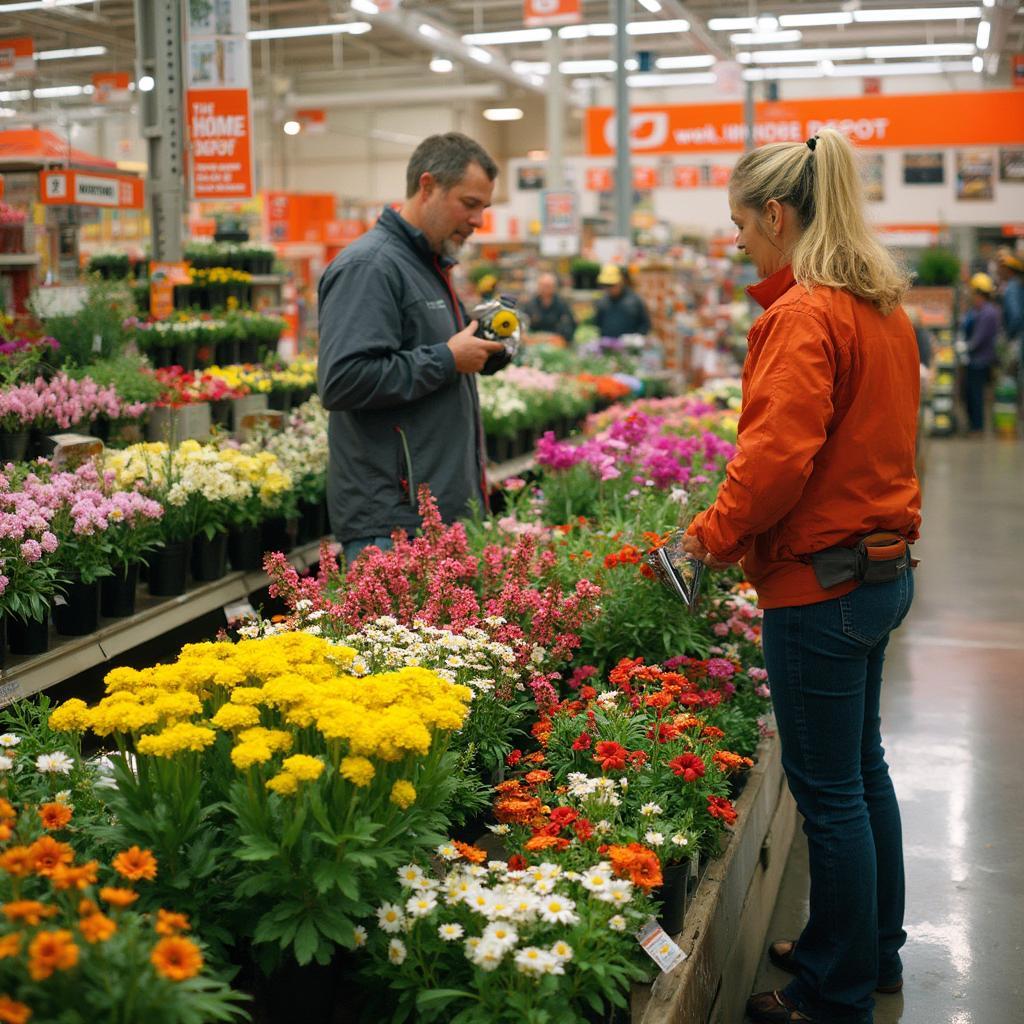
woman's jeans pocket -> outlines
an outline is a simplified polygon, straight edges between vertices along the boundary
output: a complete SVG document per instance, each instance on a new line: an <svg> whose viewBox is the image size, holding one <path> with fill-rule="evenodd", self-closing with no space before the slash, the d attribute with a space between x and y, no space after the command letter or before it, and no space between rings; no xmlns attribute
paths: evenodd
<svg viewBox="0 0 1024 1024"><path fill-rule="evenodd" d="M914 591L913 572L908 569L896 579L886 583L862 584L855 590L839 599L844 634L849 638L872 648L901 624L912 602Z"/></svg>

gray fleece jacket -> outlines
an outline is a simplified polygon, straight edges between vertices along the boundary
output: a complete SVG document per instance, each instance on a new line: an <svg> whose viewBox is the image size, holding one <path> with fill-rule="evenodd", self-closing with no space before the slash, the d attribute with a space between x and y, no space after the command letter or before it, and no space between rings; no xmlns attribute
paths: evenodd
<svg viewBox="0 0 1024 1024"><path fill-rule="evenodd" d="M371 230L346 248L326 269L319 284L319 320L318 391L329 418L328 504L332 531L339 541L386 535L399 526L413 531L420 523L415 492L421 484L428 483L446 522L466 514L473 499L483 508L484 451L475 376L458 373L446 342L466 324L465 313L449 283L447 273L454 261L434 255L424 235L389 207Z"/></svg>

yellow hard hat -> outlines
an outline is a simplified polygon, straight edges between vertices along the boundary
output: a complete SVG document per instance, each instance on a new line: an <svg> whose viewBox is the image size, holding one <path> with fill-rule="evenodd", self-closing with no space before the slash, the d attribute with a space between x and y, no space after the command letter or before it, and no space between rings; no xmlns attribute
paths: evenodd
<svg viewBox="0 0 1024 1024"><path fill-rule="evenodd" d="M1007 252L1000 255L1000 260L1003 265L1015 271L1024 273L1024 261L1013 255Z"/></svg>
<svg viewBox="0 0 1024 1024"><path fill-rule="evenodd" d="M600 271L597 281L598 285L615 285L621 283L623 279L621 268L614 264L605 264Z"/></svg>
<svg viewBox="0 0 1024 1024"><path fill-rule="evenodd" d="M987 294L993 294L996 290L996 286L991 277L987 273L979 272L972 276L969 283L972 290L978 291Z"/></svg>

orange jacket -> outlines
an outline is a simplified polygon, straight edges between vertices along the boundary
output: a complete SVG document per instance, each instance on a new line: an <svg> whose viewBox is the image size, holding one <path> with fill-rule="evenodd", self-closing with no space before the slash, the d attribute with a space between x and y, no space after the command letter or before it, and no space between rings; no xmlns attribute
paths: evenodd
<svg viewBox="0 0 1024 1024"><path fill-rule="evenodd" d="M695 519L690 529L716 558L741 562L763 608L805 605L843 595L858 586L854 581L825 590L818 585L808 555L835 545L846 545L874 530L893 530L912 542L917 538L920 521L920 489L914 468L920 382L918 351L912 326L901 308L883 317L873 305L842 290L816 286L811 292L796 283L788 266L748 290L765 311L752 325L743 373L743 400L736 451L713 505Z"/></svg>

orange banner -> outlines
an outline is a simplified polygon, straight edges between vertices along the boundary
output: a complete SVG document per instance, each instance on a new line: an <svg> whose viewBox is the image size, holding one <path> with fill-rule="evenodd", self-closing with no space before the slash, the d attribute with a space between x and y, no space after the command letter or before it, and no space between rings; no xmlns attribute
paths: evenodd
<svg viewBox="0 0 1024 1024"><path fill-rule="evenodd" d="M188 262L172 262L150 261L149 267L150 277L150 313L152 318L157 320L164 319L172 313L174 308L173 294L174 286L178 284L187 284L191 281Z"/></svg>
<svg viewBox="0 0 1024 1024"><path fill-rule="evenodd" d="M344 247L366 232L367 225L362 219L347 218L338 220L328 220L324 222L323 240L328 246Z"/></svg>
<svg viewBox="0 0 1024 1024"><path fill-rule="evenodd" d="M267 237L274 243L293 242L325 242L326 225L335 218L336 197L332 194L305 194L276 191L269 191L264 194L264 207Z"/></svg>
<svg viewBox="0 0 1024 1024"><path fill-rule="evenodd" d="M588 191L609 192L614 189L614 181L612 169L605 167L586 167L585 183L585 187Z"/></svg>
<svg viewBox="0 0 1024 1024"><path fill-rule="evenodd" d="M655 189L659 186L659 177L657 168L646 166L637 166L632 169L633 190L638 191L649 191Z"/></svg>
<svg viewBox="0 0 1024 1024"><path fill-rule="evenodd" d="M93 94L94 102L101 103L124 102L130 99L130 75L126 72L116 72L112 73L96 73L92 74Z"/></svg>
<svg viewBox="0 0 1024 1024"><path fill-rule="evenodd" d="M562 25L579 23L582 19L581 0L524 0L524 24L528 27Z"/></svg>
<svg viewBox="0 0 1024 1024"><path fill-rule="evenodd" d="M118 209L141 209L144 204L142 179L126 175L68 170L39 172L39 201L48 205L73 205L96 206Z"/></svg>
<svg viewBox="0 0 1024 1024"><path fill-rule="evenodd" d="M695 166L678 166L673 169L673 179L674 187L680 189L690 189L699 187L701 176L700 168Z"/></svg>
<svg viewBox="0 0 1024 1024"><path fill-rule="evenodd" d="M1017 145L1024 143L1024 92L1016 90L986 92L842 97L756 104L755 139L760 144L783 141L803 141L824 127L833 127L847 134L855 144L869 148L930 146ZM631 111L631 148L634 154L668 154L742 150L745 133L743 110L741 103L633 107ZM585 153L589 156L614 155L615 124L613 108L589 108L586 113Z"/></svg>
<svg viewBox="0 0 1024 1024"><path fill-rule="evenodd" d="M21 75L30 75L35 73L36 66L33 37L26 37L0 39L0 79Z"/></svg>
<svg viewBox="0 0 1024 1024"><path fill-rule="evenodd" d="M249 199L253 193L251 115L248 89L188 89L186 103L191 150L190 169L193 199L201 200Z"/></svg>

